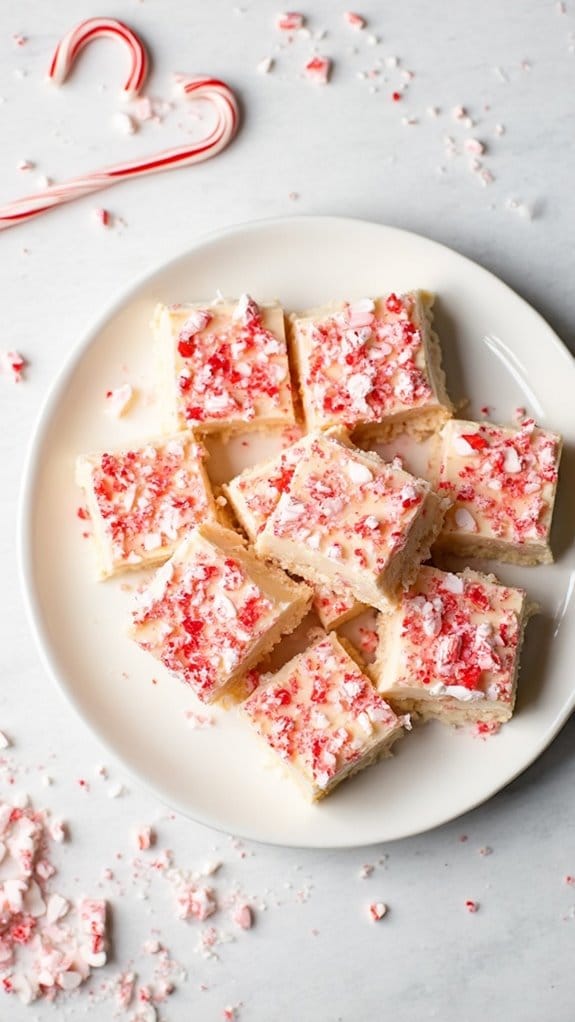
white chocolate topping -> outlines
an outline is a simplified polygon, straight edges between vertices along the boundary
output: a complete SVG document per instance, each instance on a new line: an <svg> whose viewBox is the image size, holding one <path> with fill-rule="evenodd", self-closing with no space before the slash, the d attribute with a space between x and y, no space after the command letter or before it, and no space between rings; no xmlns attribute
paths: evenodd
<svg viewBox="0 0 575 1022"><path fill-rule="evenodd" d="M371 747L401 730L401 723L391 708L380 696L340 643L335 633L321 638L287 664L275 675L263 675L262 684L246 702L245 712L259 733L283 760L295 769L316 794L337 783L339 776L364 757Z"/></svg>
<svg viewBox="0 0 575 1022"><path fill-rule="evenodd" d="M511 705L514 699L518 657L525 614L525 592L502 585L492 576L485 576L468 569L461 575L454 575L429 567L422 567L416 582L404 596L399 608L380 616L380 640L374 672L379 690L389 698L440 699L446 698L464 702L483 700Z"/></svg>
<svg viewBox="0 0 575 1022"><path fill-rule="evenodd" d="M181 433L136 447L80 458L77 467L77 481L84 489L102 564L102 574L107 575L124 567L168 557L176 544L186 531L203 520L216 518L215 504L204 466L206 451L189 433Z"/></svg>
<svg viewBox="0 0 575 1022"><path fill-rule="evenodd" d="M260 642L279 639L286 614L294 610L293 628L305 614L311 593L305 586L297 585L276 569L270 569L253 557L237 534L215 525L203 525L189 532L172 557L138 595L133 612L132 636L141 647L151 653L179 678L191 686L201 700L210 701L236 676L254 665L252 661Z"/></svg>
<svg viewBox="0 0 575 1022"><path fill-rule="evenodd" d="M557 482L561 441L556 435L537 428L532 420L527 420L518 428L507 428L485 423L450 420L441 432L441 459L438 488L455 501L446 517L442 538L461 533L475 533L480 537L519 546L546 543L548 538Z"/></svg>
<svg viewBox="0 0 575 1022"><path fill-rule="evenodd" d="M428 315L432 297L417 291L399 296L391 294L384 298L366 299L292 317L292 333L306 418L309 429L338 423L353 427L382 423L387 419L430 409L441 410L440 387L436 384L430 351Z"/></svg>
<svg viewBox="0 0 575 1022"><path fill-rule="evenodd" d="M283 313L280 305L258 305L246 294L235 303L221 302L207 306L180 305L169 307L159 305L153 322L164 379L166 420L181 427L190 426L201 431L239 429L275 423L292 423L294 418Z"/></svg>

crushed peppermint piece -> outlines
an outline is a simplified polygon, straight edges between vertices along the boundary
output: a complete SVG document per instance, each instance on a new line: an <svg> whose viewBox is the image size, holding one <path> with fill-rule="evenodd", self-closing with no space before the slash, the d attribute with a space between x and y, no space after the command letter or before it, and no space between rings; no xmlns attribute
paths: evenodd
<svg viewBox="0 0 575 1022"><path fill-rule="evenodd" d="M246 930L252 928L253 924L253 913L251 907L247 904L239 904L234 910L232 916L233 922L241 929Z"/></svg>
<svg viewBox="0 0 575 1022"><path fill-rule="evenodd" d="M286 12L279 15L276 20L276 27L281 31L290 32L297 31L303 28L305 24L305 19L304 15L298 12Z"/></svg>
<svg viewBox="0 0 575 1022"><path fill-rule="evenodd" d="M475 138L470 138L463 141L464 149L469 153L473 155L482 155L485 153L486 149L485 143Z"/></svg>
<svg viewBox="0 0 575 1022"><path fill-rule="evenodd" d="M272 71L274 66L274 62L273 58L269 57L265 57L256 65L256 69L258 73L263 74L267 74Z"/></svg>
<svg viewBox="0 0 575 1022"><path fill-rule="evenodd" d="M483 740L498 734L501 728L501 723L497 721L489 722L481 721L477 723L475 730L475 736L480 738Z"/></svg>
<svg viewBox="0 0 575 1022"><path fill-rule="evenodd" d="M4 732L0 731L0 749L5 749L10 747L11 743L9 738Z"/></svg>
<svg viewBox="0 0 575 1022"><path fill-rule="evenodd" d="M135 991L136 977L134 971L125 971L118 977L116 989L116 999L119 1006L125 1009L129 1007L133 1000Z"/></svg>
<svg viewBox="0 0 575 1022"><path fill-rule="evenodd" d="M109 227L111 224L111 214L107 209L103 208L96 208L94 211L94 216L97 222L103 227Z"/></svg>
<svg viewBox="0 0 575 1022"><path fill-rule="evenodd" d="M128 114L124 112L116 112L112 118L112 124L115 130L126 135L134 135L138 129L137 122Z"/></svg>
<svg viewBox="0 0 575 1022"><path fill-rule="evenodd" d="M315 56L309 60L305 66L305 74L308 79L316 84L327 84L330 78L332 63L328 57Z"/></svg>
<svg viewBox="0 0 575 1022"><path fill-rule="evenodd" d="M59 818L54 818L50 821L49 828L49 832L52 839L53 840L58 843L62 843L66 840L68 833L67 825Z"/></svg>
<svg viewBox="0 0 575 1022"><path fill-rule="evenodd" d="M515 213L521 218L529 220L533 219L534 213L533 206L532 206L520 199L513 197L509 197L505 202L505 208Z"/></svg>
<svg viewBox="0 0 575 1022"><path fill-rule="evenodd" d="M478 902L468 898L465 902L465 906L467 911L472 914L476 913L479 910L480 906Z"/></svg>
<svg viewBox="0 0 575 1022"><path fill-rule="evenodd" d="M116 388L106 391L106 412L115 418L121 418L128 410L133 401L135 394L134 388L128 382Z"/></svg>
<svg viewBox="0 0 575 1022"><path fill-rule="evenodd" d="M356 13L350 11L346 11L343 16L348 25L356 30L363 30L366 26L366 19L362 16Z"/></svg>
<svg viewBox="0 0 575 1022"><path fill-rule="evenodd" d="M388 913L388 908L386 904L382 902L374 902L369 905L369 912L370 916L373 921L379 921Z"/></svg>
<svg viewBox="0 0 575 1022"><path fill-rule="evenodd" d="M198 886L194 883L179 879L176 898L178 917L184 920L195 919L203 922L217 911L217 904L213 888Z"/></svg>
<svg viewBox="0 0 575 1022"><path fill-rule="evenodd" d="M156 839L156 835L152 827L148 825L139 828L135 833L135 843L139 851L149 850L155 843Z"/></svg>
<svg viewBox="0 0 575 1022"><path fill-rule="evenodd" d="M361 866L359 873L359 879L366 879L370 877L373 873L375 868L373 864L366 863Z"/></svg>
<svg viewBox="0 0 575 1022"><path fill-rule="evenodd" d="M363 652L369 655L375 653L377 646L378 638L376 630L372 628L368 628L360 626L359 630L360 638L359 643Z"/></svg>
<svg viewBox="0 0 575 1022"><path fill-rule="evenodd" d="M20 383L24 378L23 373L28 364L24 357L18 352L13 349L8 351L0 351L0 368L3 373L10 376L13 383Z"/></svg>
<svg viewBox="0 0 575 1022"><path fill-rule="evenodd" d="M478 530L477 522L471 513L465 508L457 508L454 515L454 520L458 529L465 532L477 532Z"/></svg>

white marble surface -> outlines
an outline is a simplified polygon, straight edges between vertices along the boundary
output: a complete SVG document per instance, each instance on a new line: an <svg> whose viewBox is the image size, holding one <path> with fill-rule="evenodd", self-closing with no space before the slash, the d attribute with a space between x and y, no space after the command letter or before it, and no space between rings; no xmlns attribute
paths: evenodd
<svg viewBox="0 0 575 1022"><path fill-rule="evenodd" d="M155 59L149 92L170 96L170 71L205 71L224 76L241 94L246 118L240 137L225 155L201 167L117 187L2 235L1 348L19 348L31 361L26 383L16 387L0 378L2 661L0 726L14 739L7 766L39 805L51 805L70 822L73 840L61 849L60 891L98 891L103 867L112 866L127 892L105 883L114 911L114 960L98 979L111 978L132 959L145 980L151 962L140 950L153 925L190 973L159 1014L169 1022L221 1019L224 1006L244 1003L237 1016L246 1022L280 1019L362 1022L391 1015L400 1022L431 1018L455 1022L512 1016L523 1022L573 1019L572 965L575 936L575 892L562 878L575 870L573 722L534 767L487 805L451 826L386 848L314 853L246 845L244 859L229 839L169 814L116 768L42 673L21 605L15 549L17 499L22 462L38 406L65 354L110 298L146 269L183 249L201 233L237 221L300 212L356 215L413 229L457 248L497 272L544 313L567 342L574 340L570 303L574 273L573 108L575 5L538 1L443 4L435 0L383 5L367 0L358 7L382 42L374 46L343 24L344 4L311 0L303 7L311 28L329 32L318 47L335 61L331 86L321 89L301 80L300 69L313 43L301 38L277 54L276 0L191 2L118 0L104 12L124 18L144 34ZM42 79L58 37L82 17L102 13L86 0L63 0L49 7L38 0L0 1L0 197L7 200L29 191L40 173L61 180L77 171L180 140L179 112L129 138L110 126L126 57L111 43L94 44L65 88L54 92ZM257 926L220 948L220 961L206 961L194 952L200 925L178 922L160 879L144 901L130 882L133 826L155 822L161 847L171 847L180 866L199 866L209 857L224 860L215 884L221 894L238 885L256 907ZM112 1001L91 1002L85 990L59 1009L0 999L0 1020L113 1018ZM466 136L487 142L485 161L495 180L484 188L461 149ZM127 792L113 801L93 770L103 758ZM126 221L105 232L93 220L97 204ZM391 909L378 925L368 920L367 905L381 898ZM402 100L393 104L389 94L403 82L400 67L416 72ZM450 115L455 106L464 105L477 125L469 130ZM256 63L269 54L277 63L269 77L256 74ZM384 72L373 80L357 78L382 58ZM360 865L384 858L368 879L359 879ZM46 764L55 784L43 788L39 766ZM467 897L481 902L475 916L464 910ZM445 135L454 138L458 155L446 155ZM21 158L36 162L35 171L18 171ZM24 48L14 46L13 32L30 37ZM91 780L89 795L77 786L79 776ZM3 797L8 793L6 764L0 774ZM213 923L233 931L223 911ZM534 210L533 220L521 215L521 202ZM402 60L398 70L384 64L394 55Z"/></svg>

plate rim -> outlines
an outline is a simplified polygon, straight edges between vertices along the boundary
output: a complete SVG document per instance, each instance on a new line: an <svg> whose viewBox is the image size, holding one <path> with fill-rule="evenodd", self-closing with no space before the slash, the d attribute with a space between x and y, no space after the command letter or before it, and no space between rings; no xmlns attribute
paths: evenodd
<svg viewBox="0 0 575 1022"><path fill-rule="evenodd" d="M193 243L169 259L159 262L131 279L130 283L119 289L100 314L79 332L79 338L66 355L42 398L28 439L17 503L17 524L16 535L18 576L26 616L43 669L68 705L110 756L116 760L137 785L153 795L164 806L176 811L186 818L221 833L229 833L222 822L215 821L201 811L193 812L170 798L150 780L140 775L85 714L69 686L60 676L42 620L42 613L34 580L31 495L39 467L39 458L45 426L50 419L64 385L107 322L132 300L135 294L159 273L168 271L207 244L243 233L290 224L321 223L359 225L377 228L412 239L456 256L505 289L517 301L521 302L539 322L559 356L564 359L572 373L575 368L575 357L543 315L507 283L481 264L450 246L419 233L365 218L311 213L255 219L200 233ZM385 838L385 843L398 841L434 830L472 812L506 788L540 758L575 710L575 690L527 757L503 783L496 783L462 812L457 810L424 827L407 827L390 838ZM255 835L249 828L234 828L236 836L267 846L288 848L333 849L368 847L383 843L376 838L367 844L345 839L321 844L315 839L308 842L300 838L292 842Z"/></svg>

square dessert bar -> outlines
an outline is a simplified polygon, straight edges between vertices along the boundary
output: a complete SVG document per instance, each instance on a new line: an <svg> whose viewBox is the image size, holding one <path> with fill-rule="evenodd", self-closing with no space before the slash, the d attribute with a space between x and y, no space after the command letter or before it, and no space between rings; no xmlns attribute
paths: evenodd
<svg viewBox="0 0 575 1022"><path fill-rule="evenodd" d="M344 303L290 316L290 342L297 373L307 427L312 429L341 424L364 435L371 434L384 438L402 430L424 435L437 430L451 414L451 406L446 392L439 340L430 327L434 295L421 291L413 291L400 296L395 295Z"/></svg>
<svg viewBox="0 0 575 1022"><path fill-rule="evenodd" d="M258 733L280 758L313 801L324 797L342 781L388 753L393 742L403 734L403 722L375 690L371 682L360 669L333 632L317 641L286 664L276 674L263 676L261 686L248 698L242 709Z"/></svg>
<svg viewBox="0 0 575 1022"><path fill-rule="evenodd" d="M528 612L525 591L501 585L493 575L485 576L469 569L460 574L447 573L431 567L422 567L416 581L397 608L379 616L379 642L376 660L371 669L378 691L400 712L412 711L424 718L437 718L448 724L505 722L511 717L515 701L520 652Z"/></svg>
<svg viewBox="0 0 575 1022"><path fill-rule="evenodd" d="M105 578L127 569L143 567L166 560L186 531L200 522L217 519L217 510L204 465L206 451L190 432L183 432L158 440L151 440L141 446L81 457L77 460L76 479L84 491L98 557L100 578Z"/></svg>
<svg viewBox="0 0 575 1022"><path fill-rule="evenodd" d="M438 490L454 500L437 543L437 549L467 556L479 556L523 564L551 563L553 559L549 538L557 484L561 444L560 436L535 427L533 420L527 420L518 428L506 428L492 424L453 420L446 424L440 435Z"/></svg>
<svg viewBox="0 0 575 1022"><path fill-rule="evenodd" d="M219 697L268 653L283 635L295 629L307 612L312 595L309 587L294 582L279 569L265 565L256 558L237 534L218 525L203 524L188 533L169 561L159 569L147 587L139 593L133 612L132 639L159 660L175 675L190 686L202 701L210 702Z"/></svg>
<svg viewBox="0 0 575 1022"><path fill-rule="evenodd" d="M384 610L416 576L420 563L429 556L429 548L441 528L445 504L432 490L430 484L384 462L376 455L346 445L335 437L320 433L315 436L294 470L288 490L284 492L256 540L255 547L258 555L274 559L287 569L315 584L324 584L337 591L352 592L356 600Z"/></svg>
<svg viewBox="0 0 575 1022"><path fill-rule="evenodd" d="M313 433L297 441L269 460L247 469L222 487L239 522L253 543L279 501L281 494L287 490L297 463L313 441ZM312 605L325 629L335 628L359 614L364 608L351 593L341 590L337 592L325 585L315 585ZM347 437L342 429L337 434L344 444Z"/></svg>
<svg viewBox="0 0 575 1022"><path fill-rule="evenodd" d="M222 301L207 305L157 306L152 324L156 340L166 429L192 427L201 432L231 433L249 429L294 423L294 416L283 312L280 304L258 305L246 294L236 302Z"/></svg>

